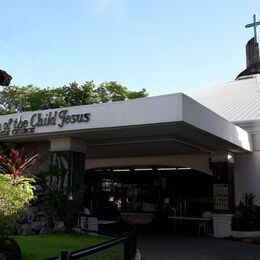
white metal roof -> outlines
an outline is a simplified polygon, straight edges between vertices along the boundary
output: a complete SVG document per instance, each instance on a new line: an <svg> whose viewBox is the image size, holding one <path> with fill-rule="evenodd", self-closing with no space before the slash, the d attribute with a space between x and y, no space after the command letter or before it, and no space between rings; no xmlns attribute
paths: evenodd
<svg viewBox="0 0 260 260"><path fill-rule="evenodd" d="M230 121L252 120L256 119L260 119L260 74L242 77L234 81L229 82L219 86L197 93L189 95L190 96L197 101L226 119Z"/></svg>

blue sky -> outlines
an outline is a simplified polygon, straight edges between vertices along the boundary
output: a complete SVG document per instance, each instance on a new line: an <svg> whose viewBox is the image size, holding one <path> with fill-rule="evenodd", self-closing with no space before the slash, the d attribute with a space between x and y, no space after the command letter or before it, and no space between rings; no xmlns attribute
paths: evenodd
<svg viewBox="0 0 260 260"><path fill-rule="evenodd" d="M260 18L260 6L259 1L215 0L114 0L13 0L0 0L1 11L0 26L0 68L5 70L13 76L12 84L19 85L33 84L42 87L62 86L73 81L80 83L93 79L96 83L113 80L122 83L132 90L146 88L151 96L179 92L189 93L217 85L234 79L245 67L245 44L253 35L253 29L245 29L244 25L252 21L254 13Z"/></svg>

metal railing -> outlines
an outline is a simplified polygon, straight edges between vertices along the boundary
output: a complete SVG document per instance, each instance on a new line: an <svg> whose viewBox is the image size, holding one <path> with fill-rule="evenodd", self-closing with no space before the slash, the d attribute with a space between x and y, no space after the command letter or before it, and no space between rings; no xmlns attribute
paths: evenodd
<svg viewBox="0 0 260 260"><path fill-rule="evenodd" d="M86 248L71 252L66 251L62 251L59 256L51 257L45 260L75 260L73 259L87 260L91 259L92 260L130 260L134 259L136 252L137 247L136 240L136 231L135 227L131 227L133 228L125 232L124 231L124 235L119 237L97 245Z"/></svg>

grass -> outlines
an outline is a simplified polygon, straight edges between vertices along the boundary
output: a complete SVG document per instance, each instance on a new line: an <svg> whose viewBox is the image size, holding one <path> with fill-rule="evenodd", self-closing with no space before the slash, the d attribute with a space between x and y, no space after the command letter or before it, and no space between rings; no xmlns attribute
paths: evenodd
<svg viewBox="0 0 260 260"><path fill-rule="evenodd" d="M88 247L97 244L104 242L109 240L109 238L101 236L80 235L72 234L52 234L48 235L42 235L20 236L16 236L15 239L19 244L21 248L22 252L22 260L42 260L49 257L60 255L60 251L73 251Z"/></svg>

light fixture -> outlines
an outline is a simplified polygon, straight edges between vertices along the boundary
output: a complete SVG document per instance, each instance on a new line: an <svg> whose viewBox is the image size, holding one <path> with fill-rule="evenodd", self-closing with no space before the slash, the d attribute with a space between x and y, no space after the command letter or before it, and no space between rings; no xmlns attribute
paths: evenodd
<svg viewBox="0 0 260 260"><path fill-rule="evenodd" d="M165 204L169 204L170 200L169 198L164 198L164 202Z"/></svg>
<svg viewBox="0 0 260 260"><path fill-rule="evenodd" d="M72 201L73 199L73 194L70 190L68 193L68 200Z"/></svg>
<svg viewBox="0 0 260 260"><path fill-rule="evenodd" d="M73 186L73 162L74 164L73 160L73 156L71 156L71 160L70 175L70 180L69 185L70 187L68 193L68 200L71 201L73 200L73 194L71 190Z"/></svg>
<svg viewBox="0 0 260 260"><path fill-rule="evenodd" d="M158 168L159 171L164 171L177 170L177 168Z"/></svg>
<svg viewBox="0 0 260 260"><path fill-rule="evenodd" d="M154 169L152 168L137 168L133 170L137 171L150 171Z"/></svg>
<svg viewBox="0 0 260 260"><path fill-rule="evenodd" d="M131 170L129 169L114 169L113 172L129 172Z"/></svg>
<svg viewBox="0 0 260 260"><path fill-rule="evenodd" d="M189 170L192 168L186 167L179 167L175 168L158 168L158 171L165 171L180 170Z"/></svg>

